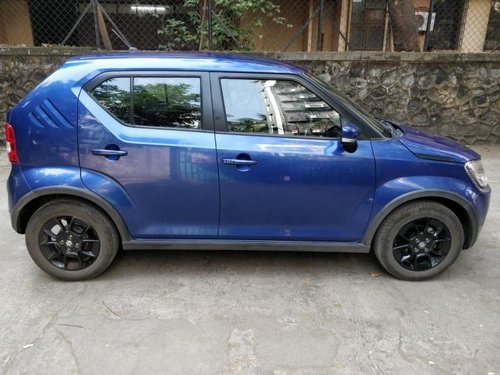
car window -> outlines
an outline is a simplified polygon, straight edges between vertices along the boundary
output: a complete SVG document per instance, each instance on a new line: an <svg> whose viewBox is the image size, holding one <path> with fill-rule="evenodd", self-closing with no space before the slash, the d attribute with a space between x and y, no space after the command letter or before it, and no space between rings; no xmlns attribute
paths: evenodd
<svg viewBox="0 0 500 375"><path fill-rule="evenodd" d="M135 77L133 82L134 124L148 126L188 128L199 128L201 120L201 102L200 79L191 77Z"/></svg>
<svg viewBox="0 0 500 375"><path fill-rule="evenodd" d="M129 123L131 111L130 107L131 103L130 78L126 77L121 77L119 78L112 78L103 82L92 91L93 97L106 109L123 122Z"/></svg>
<svg viewBox="0 0 500 375"><path fill-rule="evenodd" d="M287 80L222 79L221 84L228 128L229 132L243 132L291 136L304 136L337 138L341 136L341 122L340 115L321 99L299 83Z"/></svg>
<svg viewBox="0 0 500 375"><path fill-rule="evenodd" d="M120 77L106 80L96 87L92 92L92 96L105 108L118 119L125 123L140 126L197 129L201 127L201 83L199 78L193 77ZM133 83L131 92L131 79Z"/></svg>

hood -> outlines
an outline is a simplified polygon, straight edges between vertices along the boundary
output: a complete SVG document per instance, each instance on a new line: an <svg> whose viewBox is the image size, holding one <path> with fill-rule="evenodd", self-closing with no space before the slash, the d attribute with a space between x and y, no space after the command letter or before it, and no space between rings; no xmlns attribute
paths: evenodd
<svg viewBox="0 0 500 375"><path fill-rule="evenodd" d="M428 133L424 131L410 127L401 125L396 125L405 133L399 138L400 142L404 145L413 153L417 156L425 159L464 163L475 159L479 159L480 155L476 152L456 142L446 138Z"/></svg>

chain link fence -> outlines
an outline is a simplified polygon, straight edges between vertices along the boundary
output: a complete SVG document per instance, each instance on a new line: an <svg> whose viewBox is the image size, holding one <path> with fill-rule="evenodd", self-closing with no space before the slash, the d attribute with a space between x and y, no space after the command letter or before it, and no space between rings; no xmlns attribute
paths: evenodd
<svg viewBox="0 0 500 375"><path fill-rule="evenodd" d="M389 52L394 50L392 22L388 9L388 0L106 0L0 0L0 45L16 45L37 46L59 45L91 47L120 50L132 47L142 50L298 51L384 51ZM500 0L402 0L413 2L418 32L418 49L422 51L434 51L451 50L465 52L500 51Z"/></svg>

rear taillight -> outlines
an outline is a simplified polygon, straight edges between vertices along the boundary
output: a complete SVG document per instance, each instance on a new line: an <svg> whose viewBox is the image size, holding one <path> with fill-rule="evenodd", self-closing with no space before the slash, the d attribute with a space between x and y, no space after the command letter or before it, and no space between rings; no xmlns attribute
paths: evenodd
<svg viewBox="0 0 500 375"><path fill-rule="evenodd" d="M7 123L5 126L6 145L9 159L11 163L16 164L20 163L19 162L16 145L15 139L15 135L13 127L9 124Z"/></svg>

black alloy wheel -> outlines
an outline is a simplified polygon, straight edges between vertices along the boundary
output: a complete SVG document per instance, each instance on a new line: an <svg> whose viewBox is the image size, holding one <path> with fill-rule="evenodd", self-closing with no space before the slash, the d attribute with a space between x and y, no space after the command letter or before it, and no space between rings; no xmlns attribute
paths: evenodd
<svg viewBox="0 0 500 375"><path fill-rule="evenodd" d="M440 264L445 258L449 252L451 245L451 239L450 232L444 223L439 220L431 218L423 218L412 221L401 228L394 239L392 251L394 257L399 264L406 269L414 271L423 271L431 269Z"/></svg>
<svg viewBox="0 0 500 375"><path fill-rule="evenodd" d="M94 228L89 224L80 219L70 216L60 216L49 220L43 226L39 235L39 243L41 251L44 256L52 265L65 270L81 270L93 264L99 255L100 247L100 240Z"/></svg>
<svg viewBox="0 0 500 375"><path fill-rule="evenodd" d="M456 261L464 245L466 233L463 225L457 215L450 209L439 202L424 200L420 200L405 204L397 208L386 217L378 229L373 242L373 249L380 263L389 273L398 278L411 281L424 280L437 275L445 270Z"/></svg>
<svg viewBox="0 0 500 375"><path fill-rule="evenodd" d="M86 280L95 277L103 272L110 266L118 251L120 243L120 237L114 224L107 214L94 205L81 200L66 198L59 198L48 202L35 211L28 222L26 230L26 241L28 252L36 264L47 273L57 278L72 281Z"/></svg>

